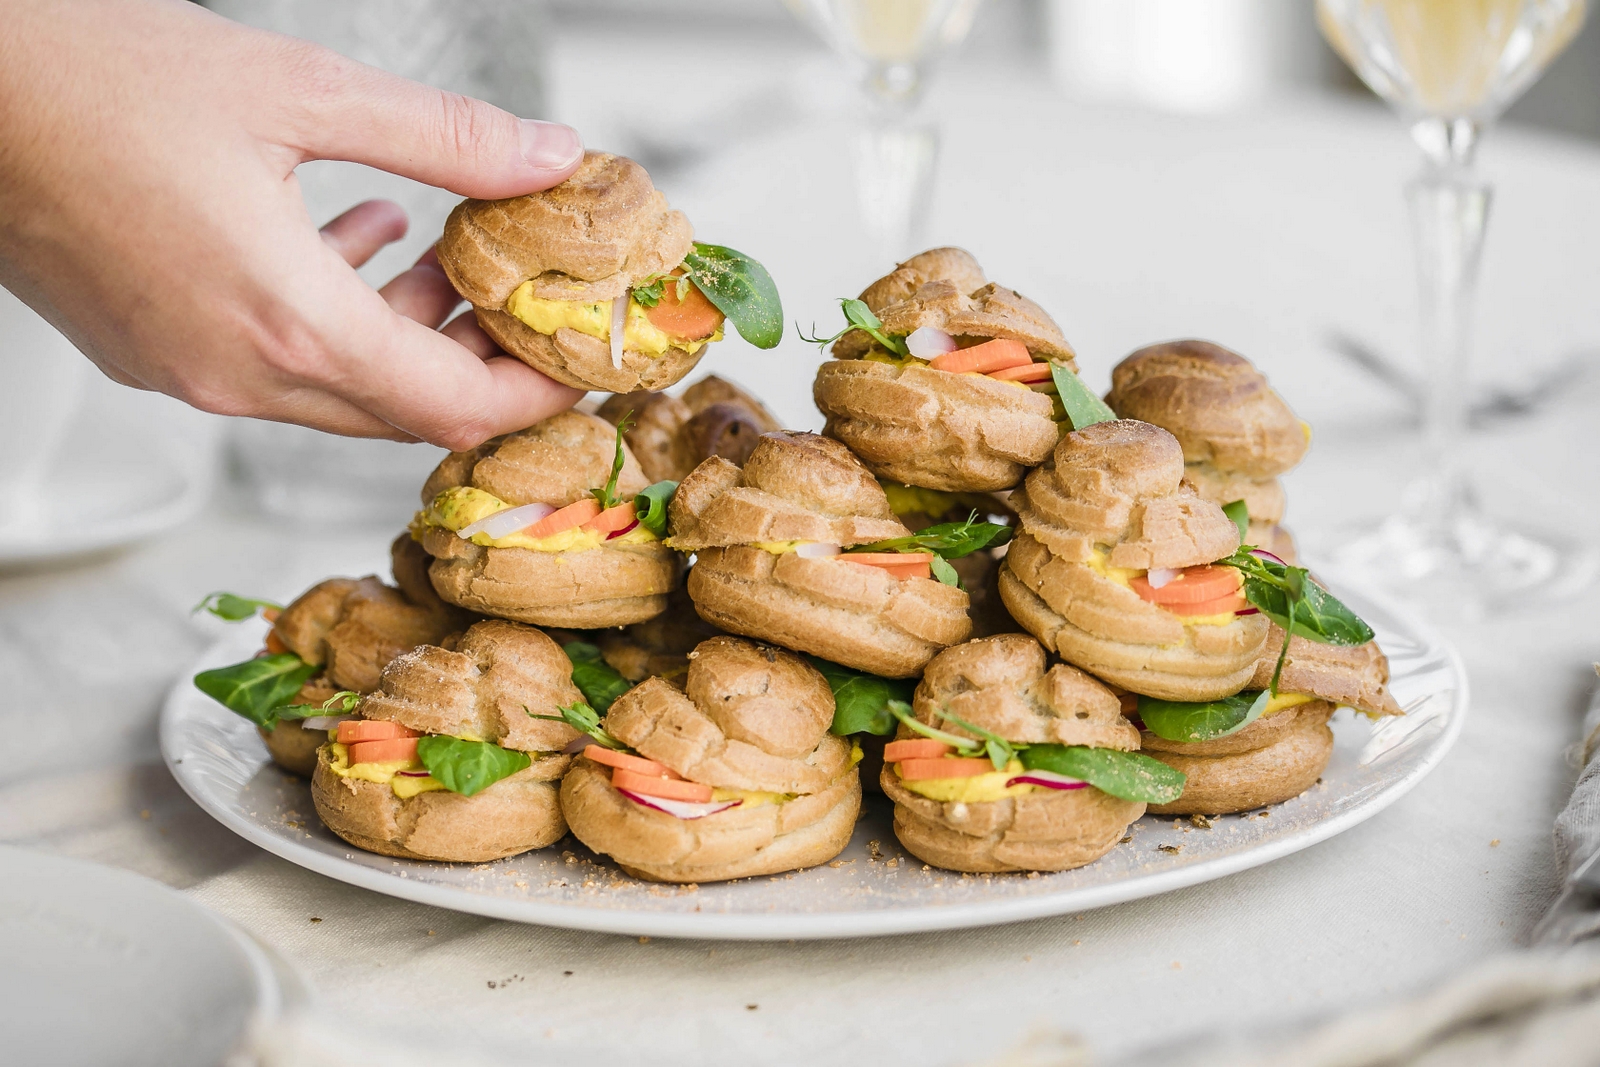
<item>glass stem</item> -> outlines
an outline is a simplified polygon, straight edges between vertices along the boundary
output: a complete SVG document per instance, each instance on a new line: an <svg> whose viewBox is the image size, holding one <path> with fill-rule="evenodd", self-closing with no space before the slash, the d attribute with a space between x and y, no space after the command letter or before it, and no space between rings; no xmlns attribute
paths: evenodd
<svg viewBox="0 0 1600 1067"><path fill-rule="evenodd" d="M870 103L857 145L857 179L860 208L865 230L879 258L898 263L915 251L931 204L933 177L939 149L939 132L936 123L917 119L921 85L920 73L913 65L897 64L874 67L862 88Z"/></svg>
<svg viewBox="0 0 1600 1067"><path fill-rule="evenodd" d="M1466 478L1462 454L1467 430L1471 340L1478 273L1491 196L1489 186L1475 175L1472 164L1477 128L1462 121L1428 120L1413 131L1428 157L1423 170L1408 186L1407 196L1414 228L1418 268L1422 367L1423 474L1410 503L1414 515L1452 541L1469 538L1477 507Z"/></svg>

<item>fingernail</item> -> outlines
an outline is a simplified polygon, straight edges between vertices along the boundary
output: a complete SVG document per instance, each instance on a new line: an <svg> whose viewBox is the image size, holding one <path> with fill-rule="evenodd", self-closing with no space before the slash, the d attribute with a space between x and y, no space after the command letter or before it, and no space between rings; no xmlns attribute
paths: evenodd
<svg viewBox="0 0 1600 1067"><path fill-rule="evenodd" d="M526 119L521 121L520 139L523 158L531 166L542 169L562 169L571 165L581 158L583 151L581 139L576 130L563 124Z"/></svg>

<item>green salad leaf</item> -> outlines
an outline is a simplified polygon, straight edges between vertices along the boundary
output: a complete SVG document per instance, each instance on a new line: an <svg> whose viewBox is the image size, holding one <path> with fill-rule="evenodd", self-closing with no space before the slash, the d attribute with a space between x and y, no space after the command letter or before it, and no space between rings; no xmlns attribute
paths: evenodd
<svg viewBox="0 0 1600 1067"><path fill-rule="evenodd" d="M1157 735L1168 740L1183 742L1206 741L1228 736L1238 732L1258 719L1273 696L1269 690L1243 692L1214 701L1202 702L1167 701L1143 696L1138 697L1138 713L1145 726Z"/></svg>
<svg viewBox="0 0 1600 1067"><path fill-rule="evenodd" d="M449 790L464 796L472 796L497 782L530 766L532 761L528 754L504 748L489 742L465 740L451 736L433 735L419 738L417 744L417 757L429 773Z"/></svg>
<svg viewBox="0 0 1600 1067"><path fill-rule="evenodd" d="M624 434L634 426L631 409L618 422L615 433L615 453L608 480L603 488L590 491L604 511L623 502L616 495L617 484L626 459L624 448Z"/></svg>
<svg viewBox="0 0 1600 1067"><path fill-rule="evenodd" d="M1229 519L1233 521L1240 532L1241 544L1248 540L1250 519L1247 505L1245 500L1239 499L1224 505L1222 509Z"/></svg>
<svg viewBox="0 0 1600 1067"><path fill-rule="evenodd" d="M952 587L961 588L961 584L958 573L950 563L943 557L935 555L930 564L932 576L941 583Z"/></svg>
<svg viewBox="0 0 1600 1067"><path fill-rule="evenodd" d="M919 533L853 547L847 552L931 552L943 559L959 558L983 549L997 547L1008 542L1013 534L1011 527L1001 524L977 521L977 512L973 511L965 521L929 526Z"/></svg>
<svg viewBox="0 0 1600 1067"><path fill-rule="evenodd" d="M223 620L232 622L246 620L262 610L282 611L282 606L271 601L241 597L227 592L214 592L207 596L191 610L193 614L204 610Z"/></svg>
<svg viewBox="0 0 1600 1067"><path fill-rule="evenodd" d="M592 707L585 703L576 703L559 708L560 715L550 715L534 713L524 705L524 711L531 718L563 722L605 747L620 751L632 751L628 746L605 731L600 724L600 716Z"/></svg>
<svg viewBox="0 0 1600 1067"><path fill-rule="evenodd" d="M1092 424L1118 419L1115 413L1083 383L1077 374L1063 364L1051 362L1052 378L1063 407L1074 430L1080 430Z"/></svg>
<svg viewBox="0 0 1600 1067"><path fill-rule="evenodd" d="M659 538L665 538L667 533L668 508L678 488L677 481L663 480L647 487L634 498L636 517L640 524Z"/></svg>
<svg viewBox="0 0 1600 1067"><path fill-rule="evenodd" d="M582 694L590 707L599 715L605 714L617 699L632 688L633 684L607 663L598 647L587 642L575 641L564 645L563 649L572 665L571 679Z"/></svg>
<svg viewBox="0 0 1600 1067"><path fill-rule="evenodd" d="M1251 604L1288 632L1319 642L1347 646L1364 644L1375 637L1369 625L1312 578L1304 568L1293 567L1256 556L1246 546L1215 565L1234 567L1241 571L1245 596Z"/></svg>
<svg viewBox="0 0 1600 1067"><path fill-rule="evenodd" d="M322 704L299 704L287 705L276 709L276 716L279 720L292 719L302 719L325 715L350 714L361 701L361 695L353 691L338 691Z"/></svg>
<svg viewBox="0 0 1600 1067"><path fill-rule="evenodd" d="M772 349L782 340L783 316L780 297L774 282L764 267L752 258L727 247L696 242L684 261L685 275L736 328L745 340L762 349Z"/></svg>
<svg viewBox="0 0 1600 1067"><path fill-rule="evenodd" d="M1021 750L1019 755L1024 766L1032 770L1046 770L1084 781L1106 793L1124 800L1152 804L1171 803L1182 794L1186 778L1183 773L1149 756L1119 750L1054 744L1035 744Z"/></svg>
<svg viewBox="0 0 1600 1067"><path fill-rule="evenodd" d="M201 672L193 678L196 687L231 710L266 730L274 727L280 717L279 710L287 705L319 668L290 653L279 653L254 658L238 664Z"/></svg>
<svg viewBox="0 0 1600 1067"><path fill-rule="evenodd" d="M903 339L894 337L884 332L881 320L862 300L850 298L841 298L840 303L848 325L830 337L810 336L800 333L802 340L825 347L852 331L859 330L867 333L888 351L903 357L909 354Z"/></svg>
<svg viewBox="0 0 1600 1067"><path fill-rule="evenodd" d="M806 660L823 675L833 692L836 706L831 732L843 736L859 733L887 736L894 732L896 719L889 707L891 701L906 704L911 698L916 683L912 680L890 679L854 670L807 654Z"/></svg>

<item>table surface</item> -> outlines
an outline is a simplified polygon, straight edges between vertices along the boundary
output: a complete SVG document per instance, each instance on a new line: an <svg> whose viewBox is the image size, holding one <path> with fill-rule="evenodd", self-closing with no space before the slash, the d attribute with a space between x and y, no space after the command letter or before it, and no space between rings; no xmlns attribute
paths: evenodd
<svg viewBox="0 0 1600 1067"><path fill-rule="evenodd" d="M129 868L185 889L283 954L316 990L315 1005L349 1058L387 1042L433 1062L640 1057L665 1065L721 1060L774 1065L860 1057L860 1041L885 1065L987 1061L1041 1033L1067 1032L1107 1059L1202 1030L1275 1025L1410 990L1516 944L1554 894L1549 826L1571 782L1565 755L1600 643L1600 618L1585 599L1480 621L1437 620L1466 658L1474 699L1463 737L1443 766L1392 809L1342 836L1258 870L1140 902L1004 928L810 944L641 940L520 926L392 900L303 871L237 839L189 803L159 762L155 724L162 695L222 627L187 610L213 588L286 598L323 576L378 571L402 510L358 529L267 522L227 493L189 526L125 553L0 576L0 717L14 740L0 782L0 840ZM1288 478L1291 522L1310 545L1329 544L1341 523L1379 516L1394 503L1417 454L1397 402L1325 350L1326 333L1339 328L1400 354L1406 351L1414 302L1399 188L1416 163L1398 124L1380 110L1302 102L1230 119L1178 118L1069 105L1041 89L996 79L951 81L937 103L947 129L930 237L971 247L995 278L1040 300L1060 321L1093 384L1104 387L1114 361L1141 343L1179 335L1210 336L1252 356L1319 433L1309 459ZM1600 340L1600 306L1594 300L1600 230L1600 153L1575 144L1507 130L1489 139L1483 164L1499 190L1483 282L1483 373L1513 380ZM882 272L853 224L849 126L823 113L732 145L712 163L662 182L705 238L756 252L780 282L791 319L833 321L833 300ZM1537 419L1498 427L1469 446L1491 510L1596 539L1600 482L1591 435L1600 395L1591 378ZM790 336L774 355L728 340L702 366L754 386L794 426L817 427L808 387L818 354Z"/></svg>

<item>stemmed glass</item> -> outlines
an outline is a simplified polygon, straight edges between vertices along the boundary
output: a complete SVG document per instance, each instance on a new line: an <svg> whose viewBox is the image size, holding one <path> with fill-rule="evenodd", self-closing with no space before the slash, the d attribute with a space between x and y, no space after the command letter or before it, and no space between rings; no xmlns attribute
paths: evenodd
<svg viewBox="0 0 1600 1067"><path fill-rule="evenodd" d="M1424 374L1424 471L1408 492L1403 510L1340 552L1338 561L1458 606L1483 608L1534 599L1557 585L1570 589L1589 554L1500 525L1482 512L1460 460L1466 430L1468 366L1476 281L1492 191L1474 171L1474 155L1482 130L1538 78L1548 64L1576 36L1585 15L1585 0L1317 0L1317 17L1324 36L1369 87L1397 110L1424 154L1423 168L1406 190L1414 232L1420 288L1421 346Z"/></svg>
<svg viewBox="0 0 1600 1067"><path fill-rule="evenodd" d="M937 123L918 114L929 63L938 53L961 42L968 33L981 0L785 0L799 18L813 27L836 52L863 67L862 91L866 106L857 146L857 187L862 221L880 256L897 262L915 251L931 202L932 178L940 144Z"/></svg>

